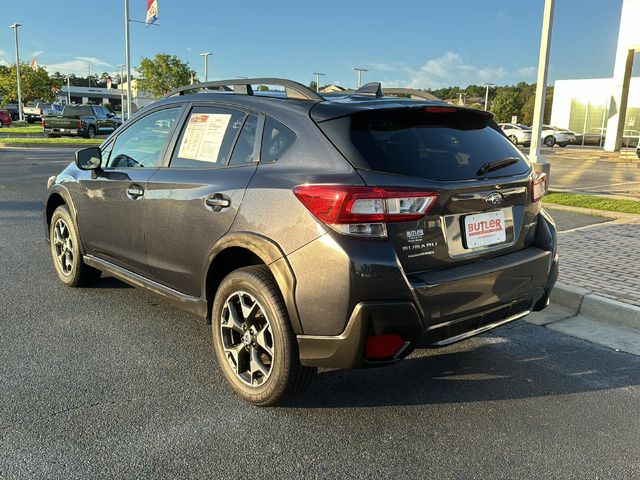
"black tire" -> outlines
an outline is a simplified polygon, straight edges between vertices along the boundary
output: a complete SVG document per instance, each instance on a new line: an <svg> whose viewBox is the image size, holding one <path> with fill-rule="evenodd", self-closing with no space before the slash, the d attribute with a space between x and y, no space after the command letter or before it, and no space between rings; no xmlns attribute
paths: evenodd
<svg viewBox="0 0 640 480"><path fill-rule="evenodd" d="M562 148L566 147L569 144L565 143L558 143L557 145Z"/></svg>
<svg viewBox="0 0 640 480"><path fill-rule="evenodd" d="M318 369L300 365L297 341L288 317L287 310L277 286L267 266L250 266L233 271L224 278L216 293L212 309L212 327L215 350L219 365L234 391L245 400L257 406L274 406L283 404L304 391ZM245 317L243 308L237 309L238 302L255 306L250 310L256 312ZM260 366L269 371L266 375L260 370L253 371L254 351ZM257 330L266 331L260 340ZM271 355L260 346L266 343ZM230 308L234 308L235 316L231 314Z"/></svg>
<svg viewBox="0 0 640 480"><path fill-rule="evenodd" d="M555 138L554 136L550 135L546 137L545 136L544 142L545 146L552 148L555 144L556 143Z"/></svg>
<svg viewBox="0 0 640 480"><path fill-rule="evenodd" d="M92 139L96 137L96 131L94 127L92 126L91 125L88 129L86 138Z"/></svg>
<svg viewBox="0 0 640 480"><path fill-rule="evenodd" d="M513 144L517 146L518 145L518 141L516 136L514 135L510 135L508 138Z"/></svg>
<svg viewBox="0 0 640 480"><path fill-rule="evenodd" d="M26 120L28 124L32 124L34 123L34 119L30 118L27 118Z"/></svg>
<svg viewBox="0 0 640 480"><path fill-rule="evenodd" d="M78 232L71 215L66 205L60 205L54 212L51 218L49 233L51 255L55 270L61 282L69 287L79 287L88 286L94 283L100 278L101 272L85 264L82 258L82 254Z"/></svg>
<svg viewBox="0 0 640 480"><path fill-rule="evenodd" d="M0 120L0 127L1 129L4 125L4 124L2 120Z"/></svg>

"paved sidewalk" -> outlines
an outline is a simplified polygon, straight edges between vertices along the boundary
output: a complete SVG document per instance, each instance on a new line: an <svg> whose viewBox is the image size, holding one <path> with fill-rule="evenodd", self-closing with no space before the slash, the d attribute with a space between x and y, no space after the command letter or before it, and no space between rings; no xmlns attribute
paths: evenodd
<svg viewBox="0 0 640 480"><path fill-rule="evenodd" d="M561 257L559 282L591 290L599 295L640 307L640 216L628 216L614 221L580 228L559 233L559 252Z"/></svg>

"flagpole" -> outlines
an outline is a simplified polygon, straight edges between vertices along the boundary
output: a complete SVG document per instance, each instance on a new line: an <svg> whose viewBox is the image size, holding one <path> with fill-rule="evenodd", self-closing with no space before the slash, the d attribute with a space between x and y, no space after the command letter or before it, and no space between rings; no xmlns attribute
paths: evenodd
<svg viewBox="0 0 640 480"><path fill-rule="evenodd" d="M132 108L132 97L131 74L130 49L130 31L129 8L129 0L124 0L125 12L125 41L126 59L127 81L127 106L128 118L132 117L131 116Z"/></svg>

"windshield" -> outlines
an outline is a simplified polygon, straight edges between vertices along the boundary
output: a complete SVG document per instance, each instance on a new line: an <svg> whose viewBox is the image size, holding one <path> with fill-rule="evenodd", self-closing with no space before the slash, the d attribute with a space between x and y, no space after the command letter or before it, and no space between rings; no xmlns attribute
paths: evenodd
<svg viewBox="0 0 640 480"><path fill-rule="evenodd" d="M428 108L381 110L353 114L351 128L351 142L373 170L440 181L476 179L479 170L487 163L513 157L518 160L512 165L484 174L483 177L508 176L525 173L529 170L529 163L516 147L499 131L497 126L484 114L454 109L444 109L437 113L431 113Z"/></svg>

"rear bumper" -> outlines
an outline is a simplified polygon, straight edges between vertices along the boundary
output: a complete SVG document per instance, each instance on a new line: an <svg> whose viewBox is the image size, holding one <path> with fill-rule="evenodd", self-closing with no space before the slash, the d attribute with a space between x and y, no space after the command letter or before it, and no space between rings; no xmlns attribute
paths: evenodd
<svg viewBox="0 0 640 480"><path fill-rule="evenodd" d="M338 335L297 335L302 365L341 368L357 368L393 363L405 357L416 348L444 346L490 330L523 317L533 311L540 311L548 305L549 296L558 276L558 258L556 250L556 234L553 222L543 210L539 218L536 245L517 252L492 259L439 271L425 272L407 276L411 298L406 300L362 301L355 306L343 331ZM368 335L399 334L407 343L390 358L373 362L366 359L365 348Z"/></svg>
<svg viewBox="0 0 640 480"><path fill-rule="evenodd" d="M43 130L45 135L51 135L74 136L83 136L85 131L77 129L71 129L49 128L45 127Z"/></svg>

